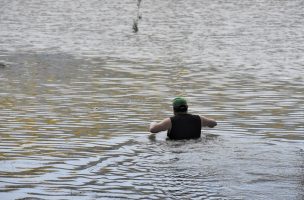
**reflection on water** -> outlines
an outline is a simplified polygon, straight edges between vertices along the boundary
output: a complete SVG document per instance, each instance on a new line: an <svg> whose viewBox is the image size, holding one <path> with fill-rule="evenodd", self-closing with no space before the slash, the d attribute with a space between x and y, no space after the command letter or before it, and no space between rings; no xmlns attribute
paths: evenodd
<svg viewBox="0 0 304 200"><path fill-rule="evenodd" d="M60 0L55 2L36 0L25 1L5 0L0 2L0 70L0 199L24 199L29 198L54 199L212 199L303 199L303 169L304 113L303 74L303 2L299 0L289 1L175 1L141 1L141 18L137 34L132 31L132 23L137 14L137 1L74 1ZM217 128L205 130L202 139L176 142L167 140L165 132L151 137L146 131L149 123L171 115L171 98L181 94L188 98L191 112L214 118L219 122Z"/></svg>

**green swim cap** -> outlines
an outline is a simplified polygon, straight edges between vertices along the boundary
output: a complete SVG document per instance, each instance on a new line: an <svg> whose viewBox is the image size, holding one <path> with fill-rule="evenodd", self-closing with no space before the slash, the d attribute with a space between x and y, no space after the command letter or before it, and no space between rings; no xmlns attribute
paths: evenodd
<svg viewBox="0 0 304 200"><path fill-rule="evenodd" d="M174 108L176 108L184 105L187 106L187 102L184 98L180 97L176 97L175 99L174 97L173 103L174 104L172 104Z"/></svg>

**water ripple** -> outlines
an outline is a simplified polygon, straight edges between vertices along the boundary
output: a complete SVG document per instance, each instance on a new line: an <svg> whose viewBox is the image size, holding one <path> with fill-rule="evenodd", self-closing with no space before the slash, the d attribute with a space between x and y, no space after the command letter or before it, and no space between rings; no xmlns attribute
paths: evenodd
<svg viewBox="0 0 304 200"><path fill-rule="evenodd" d="M0 68L0 195L2 199L202 199L302 199L303 195L303 106L303 26L302 1L217 1L142 1L140 13L142 17L137 34L132 32L132 23L137 11L136 2L128 1L75 1L59 0L55 3L44 0L31 0L24 2L13 0L1 0L0 5L0 63L6 66ZM188 97L190 111L216 119L219 125L214 129L204 129L202 139L176 142L166 140L166 132L149 137L147 131L149 123L172 115L171 99L179 95Z"/></svg>

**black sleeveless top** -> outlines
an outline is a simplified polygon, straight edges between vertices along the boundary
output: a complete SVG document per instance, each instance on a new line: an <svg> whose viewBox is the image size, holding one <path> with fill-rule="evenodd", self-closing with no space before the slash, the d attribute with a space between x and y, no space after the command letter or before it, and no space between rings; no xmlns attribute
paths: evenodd
<svg viewBox="0 0 304 200"><path fill-rule="evenodd" d="M201 120L200 116L196 115L188 114L178 114L170 118L171 122L172 125L170 130L168 130L167 135L170 139L177 139L175 140L184 139L192 139L199 138L201 135Z"/></svg>

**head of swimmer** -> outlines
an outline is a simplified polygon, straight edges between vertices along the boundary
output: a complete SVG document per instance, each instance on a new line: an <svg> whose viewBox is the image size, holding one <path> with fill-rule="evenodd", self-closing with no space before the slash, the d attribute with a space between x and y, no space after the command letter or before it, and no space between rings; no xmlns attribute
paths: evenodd
<svg viewBox="0 0 304 200"><path fill-rule="evenodd" d="M177 97L173 99L173 103L172 103L174 115L179 114L187 113L188 107L186 99L185 99L181 97Z"/></svg>

